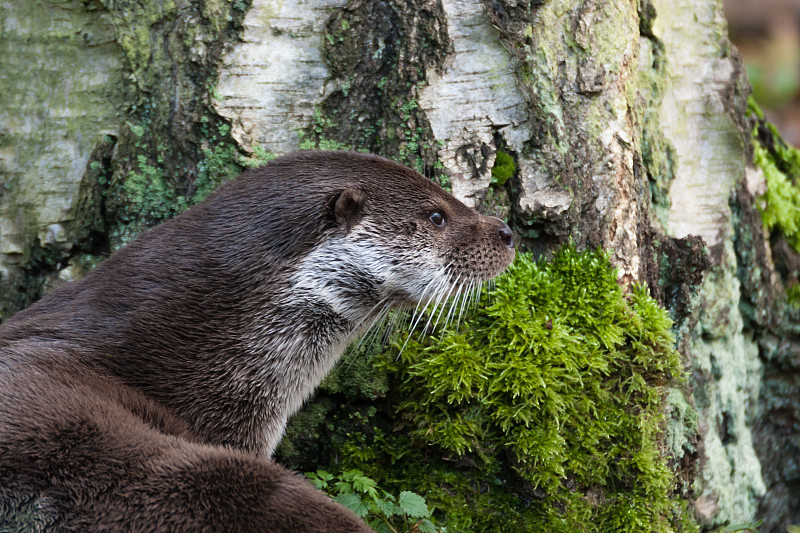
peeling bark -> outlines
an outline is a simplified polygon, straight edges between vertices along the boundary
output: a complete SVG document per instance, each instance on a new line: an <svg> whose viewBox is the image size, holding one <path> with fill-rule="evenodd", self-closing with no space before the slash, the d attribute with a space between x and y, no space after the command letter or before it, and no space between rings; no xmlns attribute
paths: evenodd
<svg viewBox="0 0 800 533"><path fill-rule="evenodd" d="M473 207L477 207L490 185L496 150L495 136L500 135L511 150L519 153L530 136L526 101L515 83L513 66L510 55L503 47L494 28L485 13L483 3L479 0L470 2L442 0L452 49L441 72L430 69L427 86L420 92L420 105L430 121L434 137L439 143L438 158L445 167L454 194Z"/></svg>
<svg viewBox="0 0 800 533"><path fill-rule="evenodd" d="M322 41L326 24L332 13L346 5L346 0L327 0L314 3L302 2L255 2L245 18L242 42L233 45L223 55L214 104L218 113L231 121L233 138L248 151L259 145L269 152L283 154L298 149L300 142L299 135L310 123L316 107L330 88L325 86L330 77L329 67L323 60Z"/></svg>

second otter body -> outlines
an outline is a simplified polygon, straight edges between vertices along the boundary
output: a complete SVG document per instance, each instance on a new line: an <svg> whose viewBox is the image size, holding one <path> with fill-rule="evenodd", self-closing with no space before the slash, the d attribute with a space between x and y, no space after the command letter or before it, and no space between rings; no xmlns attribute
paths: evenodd
<svg viewBox="0 0 800 533"><path fill-rule="evenodd" d="M286 157L242 175L184 214L142 235L138 240L112 255L84 280L60 288L0 326L0 453L20 453L20 440L39 440L56 447L77 444L58 441L78 419L93 429L80 439L89 449L83 462L116 450L125 465L151 460L154 453L169 468L166 449L184 456L223 454L213 461L263 461L269 458L283 433L288 417L299 408L342 354L343 349L387 309L445 297L459 284L480 282L499 274L515 257L509 229L501 221L475 213L433 183L406 168L378 157L351 153L308 152ZM118 443L92 442L98 424L123 440ZM137 431L146 433L161 444L135 445ZM0 477L14 475L13 466L0 463ZM119 470L122 478L140 475L133 466Z"/></svg>

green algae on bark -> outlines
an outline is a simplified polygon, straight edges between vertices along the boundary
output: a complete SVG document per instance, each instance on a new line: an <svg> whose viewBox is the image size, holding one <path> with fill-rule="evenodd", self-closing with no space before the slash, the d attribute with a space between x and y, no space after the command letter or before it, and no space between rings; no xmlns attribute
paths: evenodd
<svg viewBox="0 0 800 533"><path fill-rule="evenodd" d="M36 3L36 8L15 4L3 26L3 42L15 48L0 60L7 74L0 81L11 114L4 117L3 145L13 146L14 157L2 159L10 165L0 170L9 175L0 212L0 289L4 295L0 308L0 318L33 302L55 283L71 280L141 231L172 216L204 196L219 183L241 172L242 154L210 103L220 55L225 43L236 40L249 2L212 0L196 3L182 1L148 2L139 0L75 2L71 0ZM36 65L37 83L29 84L28 65ZM25 62L29 50L40 59ZM45 194L47 202L35 198Z"/></svg>
<svg viewBox="0 0 800 533"><path fill-rule="evenodd" d="M99 5L74 0L54 1L4 3L0 35L0 183L0 319L36 300L46 282L61 263L65 266L72 246L70 237L73 227L69 212L94 147L103 142L106 135L115 133L124 114L125 104L120 88L124 85L124 73L111 19Z"/></svg>
<svg viewBox="0 0 800 533"><path fill-rule="evenodd" d="M763 171L767 189L757 205L760 210L764 227L769 231L780 231L786 238L794 251L800 253L800 150L790 146L783 140L774 125L766 121L764 115L751 97L748 111L756 120L753 136L754 149L753 163Z"/></svg>

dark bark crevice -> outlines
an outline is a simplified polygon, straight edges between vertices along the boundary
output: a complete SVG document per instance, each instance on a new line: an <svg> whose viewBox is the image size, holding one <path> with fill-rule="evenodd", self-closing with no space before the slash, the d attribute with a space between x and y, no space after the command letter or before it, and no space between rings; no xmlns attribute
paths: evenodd
<svg viewBox="0 0 800 533"><path fill-rule="evenodd" d="M450 48L446 19L441 3L419 0L408 2L363 2L354 0L345 8L335 12L327 24L324 44L326 60L330 68L332 91L319 106L315 120L306 133L307 144L324 147L327 141L335 141L334 147L345 147L377 153L413 167L427 176L446 180L437 161L437 146L429 122L418 104L419 89L425 84L427 72L431 70L440 71Z"/></svg>

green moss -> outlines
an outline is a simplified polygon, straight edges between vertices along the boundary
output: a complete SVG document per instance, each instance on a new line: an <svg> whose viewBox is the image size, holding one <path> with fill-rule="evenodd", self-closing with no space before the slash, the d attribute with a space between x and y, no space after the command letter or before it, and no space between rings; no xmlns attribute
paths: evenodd
<svg viewBox="0 0 800 533"><path fill-rule="evenodd" d="M252 156L249 158L245 158L240 161L242 165L249 168L261 166L269 162L273 161L278 158L275 154L268 152L261 146L254 146Z"/></svg>
<svg viewBox="0 0 800 533"><path fill-rule="evenodd" d="M787 174L781 171L768 151L759 145L754 145L754 163L763 171L767 186L767 190L763 198L765 202L761 211L764 226L769 230L778 229L784 234L795 251L800 251L800 188L794 185Z"/></svg>
<svg viewBox="0 0 800 533"><path fill-rule="evenodd" d="M306 471L328 466L331 471L338 471L339 457L344 453L352 460L365 463L375 460L375 451L362 445L368 440L372 441L391 430L378 417L378 408L384 400L389 388L387 371L376 368L374 360L380 356L381 348L367 341L347 350L340 364L336 366L320 385L316 398L294 416L276 453L279 461L292 466L298 471ZM330 465L324 465L319 461L324 456L331 460Z"/></svg>
<svg viewBox="0 0 800 533"><path fill-rule="evenodd" d="M195 181L195 191L191 199L192 204L202 201L221 184L239 175L244 168L260 166L276 159L275 155L268 152L261 146L255 146L252 157L244 157L238 147L230 136L230 126L226 123L221 123L217 126L216 131L204 124L204 136L207 140L201 148L202 157L197 166L198 175Z"/></svg>
<svg viewBox="0 0 800 533"><path fill-rule="evenodd" d="M116 2L103 2L112 18L117 36L117 41L120 45L132 78L138 85L140 89L145 89L149 84L153 75L153 51L163 49L163 45L152 42L153 39L164 40L157 32L151 31L155 25L169 17L174 17L176 9L174 2L169 1L152 3L135 0L124 0ZM156 62L162 58L155 58Z"/></svg>
<svg viewBox="0 0 800 533"><path fill-rule="evenodd" d="M787 297L788 302L792 307L800 309L800 284L796 283L796 284L790 286L786 289Z"/></svg>
<svg viewBox="0 0 800 533"><path fill-rule="evenodd" d="M128 243L146 228L173 217L189 207L203 200L222 183L237 176L247 166L256 166L272 160L274 156L259 148L255 150L253 158L245 158L231 137L229 124L205 116L201 119L199 128L201 141L196 168L196 177L191 187L181 186L179 180L164 166L171 153L170 145L149 135L151 124L147 121L127 124L130 135L122 135L126 141L122 150L129 154L132 161L117 168L106 197L114 218L109 228L109 238L112 248L117 248Z"/></svg>
<svg viewBox="0 0 800 533"><path fill-rule="evenodd" d="M516 165L512 156L505 152L498 150L496 154L495 164L492 169L492 183L501 186L505 184L507 180L511 178L516 171Z"/></svg>
<svg viewBox="0 0 800 533"><path fill-rule="evenodd" d="M330 151L345 150L350 150L352 147L344 143L331 139L321 137L316 139L304 138L300 143L299 148L302 150L313 150L313 149Z"/></svg>
<svg viewBox="0 0 800 533"><path fill-rule="evenodd" d="M172 217L187 207L185 198L177 193L173 187L166 181L160 162L150 160L141 152L125 173L118 178L113 189L118 196L117 201L125 206L118 212L120 220L109 229L109 238L113 248L118 248L128 243L140 232L148 226Z"/></svg>
<svg viewBox="0 0 800 533"><path fill-rule="evenodd" d="M764 120L764 116L752 98L749 102L749 112L760 120L753 133L754 154L753 163L763 171L767 186L767 190L759 206L765 228L771 231L776 230L781 232L795 251L800 253L800 187L797 182L800 175L800 151L786 144L774 126ZM759 125L771 142L765 145L759 139Z"/></svg>
<svg viewBox="0 0 800 533"><path fill-rule="evenodd" d="M177 214L188 206L204 198L221 183L241 172L244 167L243 157L231 135L229 126L209 104L215 91L217 59L223 43L232 41L240 30L249 2L220 0L179 4L171 0L153 3L140 0L101 1L114 27L114 40L118 43L129 82L124 88L124 96L129 105L127 126L120 132L112 164L113 173L106 192L103 212L111 248L122 246L142 230ZM190 64L194 75L190 78L173 75L175 64Z"/></svg>
<svg viewBox="0 0 800 533"><path fill-rule="evenodd" d="M391 383L387 399L375 403L376 412L359 427L350 425L336 456L342 468L359 468L388 488L416 491L435 507L441 522L451 531L651 532L696 530L684 503L674 495L677 480L667 464L665 400L671 384L683 374L667 314L640 287L625 295L604 252L579 252L570 244L547 263L521 254L491 294L483 294L480 308L460 330L453 328L419 342L415 332L398 358L396 350L375 356L375 365ZM671 417L685 419L692 414L673 407ZM675 437L673 455L685 449L685 442Z"/></svg>
<svg viewBox="0 0 800 533"><path fill-rule="evenodd" d="M681 372L668 317L640 288L625 298L604 253L580 253L570 247L561 251L550 263L532 261L522 256L497 286L492 304L479 313L474 326L463 333L448 331L439 343L410 343L403 355L406 399L401 407L415 419L412 435L428 444L456 454L501 446L513 453L514 470L535 487L543 490L552 503L561 502L565 507L559 515L577 517L595 515L597 531L665 531L673 479L659 450L665 382ZM604 487L605 505L594 505L582 498L571 498L575 487ZM620 505L637 511L619 516Z"/></svg>
<svg viewBox="0 0 800 533"><path fill-rule="evenodd" d="M333 139L326 138L325 134L335 128L335 122L330 118L325 116L320 108L318 107L313 110L312 121L307 132L301 132L300 149L307 150L315 149L324 150L348 150L354 147Z"/></svg>

